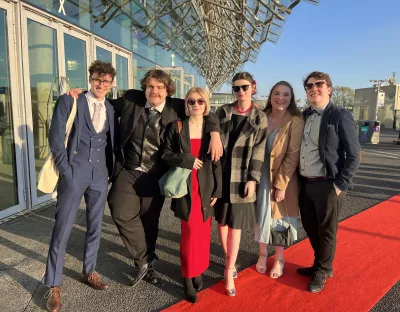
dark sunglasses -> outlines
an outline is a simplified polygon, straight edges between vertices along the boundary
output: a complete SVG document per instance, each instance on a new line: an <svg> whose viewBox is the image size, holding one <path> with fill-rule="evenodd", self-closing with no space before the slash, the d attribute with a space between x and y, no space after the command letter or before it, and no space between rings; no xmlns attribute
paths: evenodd
<svg viewBox="0 0 400 312"><path fill-rule="evenodd" d="M243 91L247 91L250 85L250 84L248 85L236 86L232 86L232 90L235 92L239 92L241 88Z"/></svg>
<svg viewBox="0 0 400 312"><path fill-rule="evenodd" d="M204 99L200 98L196 100L197 99L193 99L191 98L187 100L187 103L192 106L193 106L197 103L196 102L200 105L203 105L207 102Z"/></svg>
<svg viewBox="0 0 400 312"><path fill-rule="evenodd" d="M310 90L314 88L315 85L318 88L322 88L322 86L327 82L323 81L317 81L319 82L312 83L308 83L304 86L306 86L306 90Z"/></svg>

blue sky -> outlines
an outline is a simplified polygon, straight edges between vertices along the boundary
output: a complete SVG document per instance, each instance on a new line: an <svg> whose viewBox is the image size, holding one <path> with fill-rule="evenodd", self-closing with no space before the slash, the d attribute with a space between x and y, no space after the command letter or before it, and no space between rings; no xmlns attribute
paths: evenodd
<svg viewBox="0 0 400 312"><path fill-rule="evenodd" d="M305 99L305 95L302 85L302 78L308 73L314 70L323 71L329 73L334 85L341 85L353 88L371 87L370 79L388 79L394 70L397 74L397 81L400 82L400 0L321 0L318 6L303 2L296 6L289 17L277 44L265 43L259 55L256 63L247 62L244 69L254 75L257 81L259 95L268 95L270 89L274 83L280 80L286 80L292 84L295 89L295 97Z"/></svg>

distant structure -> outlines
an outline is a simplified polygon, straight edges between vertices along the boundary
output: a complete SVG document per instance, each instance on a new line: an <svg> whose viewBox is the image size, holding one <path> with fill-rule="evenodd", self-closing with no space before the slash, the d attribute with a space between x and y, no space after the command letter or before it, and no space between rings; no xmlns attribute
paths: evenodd
<svg viewBox="0 0 400 312"><path fill-rule="evenodd" d="M376 120L380 121L381 127L400 130L400 85L396 83L396 73L393 72L392 76L387 79L379 80L370 80L374 83L373 87L363 88L355 90L355 96L353 112L354 118L356 120Z"/></svg>

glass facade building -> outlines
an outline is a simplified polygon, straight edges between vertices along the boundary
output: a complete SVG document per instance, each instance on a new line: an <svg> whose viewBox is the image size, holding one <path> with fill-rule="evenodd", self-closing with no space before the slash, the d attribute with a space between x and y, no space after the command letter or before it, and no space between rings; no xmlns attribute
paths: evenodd
<svg viewBox="0 0 400 312"><path fill-rule="evenodd" d="M248 60L254 61L262 44L268 41L275 42L291 10L300 0L230 1L148 0L0 0L0 198L0 220L23 210L33 208L55 198L56 194L42 194L37 189L37 175L49 153L48 132L54 105L58 97L71 88L89 89L87 67L96 59L111 62L117 70L116 84L111 95L116 96L131 88L140 88L140 81L149 69L160 68L170 72L176 83L176 97L183 97L192 85L207 87L212 91L224 82ZM318 0L307 0L316 4Z"/></svg>

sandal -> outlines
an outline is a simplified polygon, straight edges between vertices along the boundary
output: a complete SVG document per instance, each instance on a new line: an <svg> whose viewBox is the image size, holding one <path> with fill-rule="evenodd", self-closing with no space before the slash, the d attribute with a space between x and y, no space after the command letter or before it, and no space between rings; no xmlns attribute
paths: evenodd
<svg viewBox="0 0 400 312"><path fill-rule="evenodd" d="M276 279L282 277L283 273L284 265L285 262L283 258L279 259L275 259L274 265L269 274L270 278ZM279 262L279 268L277 268L278 264Z"/></svg>
<svg viewBox="0 0 400 312"><path fill-rule="evenodd" d="M236 294L236 289L235 287L231 289L227 288L226 284L227 282L227 278L225 277L225 286L226 294L231 297L234 297ZM225 275L226 277L227 276L230 270L235 270L236 272L236 268L235 267L231 268L226 267ZM233 273L232 274L233 276Z"/></svg>
<svg viewBox="0 0 400 312"><path fill-rule="evenodd" d="M256 265L256 271L261 274L265 274L267 270L267 256L265 255L260 254Z"/></svg>

